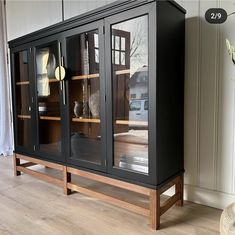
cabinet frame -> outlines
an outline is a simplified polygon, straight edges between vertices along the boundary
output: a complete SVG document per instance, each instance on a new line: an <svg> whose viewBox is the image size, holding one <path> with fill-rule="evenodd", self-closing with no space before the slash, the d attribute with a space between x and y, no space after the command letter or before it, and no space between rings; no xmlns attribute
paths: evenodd
<svg viewBox="0 0 235 235"><path fill-rule="evenodd" d="M185 10L172 0L126 0L116 2L38 31L9 42L11 53L11 65L13 105L14 139L17 140L18 128L17 124L16 89L14 62L14 54L27 49L29 68L29 75L30 95L32 135L32 144L34 148L30 149L20 146L15 142L14 169L15 175L19 175L23 172L62 187L66 195L70 194L72 190L99 198L124 208L129 209L140 214L149 216L151 228L158 229L160 224L160 216L175 204L181 206L183 205L183 175L184 171L183 134L184 82L184 64ZM101 128L102 144L101 165L81 160L70 160L70 131L69 96L69 85L68 76L64 83L64 89L59 91L60 108L61 116L54 119L61 121L61 154L54 155L43 152L38 149L39 141L38 110L36 80L36 48L54 42L58 43L58 55L65 57L65 67L67 67L66 38L97 29L99 30L99 72L100 76ZM148 96L149 105L148 112L148 163L149 169L148 174L132 171L114 166L113 141L113 105L112 66L111 27L110 26L148 14ZM149 208L144 208L114 197L109 196L86 188L76 184L72 180L72 174L120 188L149 196ZM38 164L61 171L63 175L63 180L28 168ZM176 193L161 205L160 200L160 195L174 185ZM117 120L117 124L124 125L130 124L128 120ZM172 50L176 53L173 62L171 57ZM91 121L98 124L98 119ZM28 161L22 164L21 160ZM32 127L36 126L36 130Z"/></svg>
<svg viewBox="0 0 235 235"><path fill-rule="evenodd" d="M65 162L65 139L62 134L63 132L63 128L65 121L66 121L64 117L65 117L63 110L63 92L60 88L59 82L58 80L59 90L60 115L61 121L60 119L61 137L61 152L56 154L51 153L40 150L39 145L40 145L39 140L39 121L38 106L37 87L37 83L36 78L37 80L36 59L36 49L39 47L48 46L52 44L53 43L57 43L57 48L59 53L59 42L60 44L61 40L60 34L55 34L57 35L50 36L33 42L31 45L33 57L32 64L33 70L32 79L34 82L33 88L34 88L33 98L35 102L34 106L35 112L35 118L34 122L36 127L36 143L35 154L42 159L49 160L50 160L61 163ZM58 57L61 57L60 56L58 52ZM55 59L59 59L61 58L57 58Z"/></svg>
<svg viewBox="0 0 235 235"><path fill-rule="evenodd" d="M27 45L23 45L15 47L16 48L11 49L11 55L10 59L11 65L11 73L12 81L11 85L12 93L12 108L13 114L14 140L14 147L15 151L18 151L23 153L32 152L34 148L35 142L36 133L34 133L32 128L31 132L32 141L31 144L31 149L29 149L23 146L18 145L17 141L18 127L17 121L18 119L17 114L16 87L17 84L16 81L14 66L15 66L15 54L23 51L27 51L28 65L32 64L32 56L31 49L28 43ZM29 84L27 84L29 87L29 104L31 108L31 128L34 124L34 113L32 100L31 98L33 94L33 82L31 78L31 75L33 71L31 67L32 66L28 66L28 70Z"/></svg>
<svg viewBox="0 0 235 235"><path fill-rule="evenodd" d="M62 94L60 91L61 113L61 123L62 133L66 134L61 136L62 148L61 158L40 152L18 146L15 146L15 152L58 163L99 174L144 186L154 189L158 189L167 181L184 172L183 165L183 121L181 115L179 119L173 120L170 119L169 122L176 121L180 122L179 127L176 131L172 142L170 143L162 139L166 125L164 121L164 117L156 113L165 109L159 109L159 104L164 107L165 101L165 97L161 95L166 92L166 88L168 81L169 73L165 75L163 70L158 67L160 59L163 54L158 49L164 41L159 40L159 34L170 35L170 33L163 30L165 23L169 23L169 31L178 27L181 36L175 35L171 42L176 36L176 41L183 39L183 27L185 10L173 1L139 0L133 0L129 1L118 1L77 17L65 21L14 40L9 43L11 50L11 59L13 106L14 128L14 135L15 141L17 132L15 107L16 103L14 73L14 53L24 49L32 51L29 59L31 64L30 69L31 96L35 98L35 79L33 79L35 71L35 67L33 55L36 46L56 40L62 44L62 55L66 57L64 36L86 30L99 23L100 33L106 32L101 36L103 40L101 47L105 51L104 56L101 60L100 73L105 73L105 83L100 88L106 102L103 106L103 121L105 132L103 136L105 139L103 149L106 149L102 159L102 167L97 167L93 164L83 163L76 164L65 159L68 152L68 125L69 121L68 112L68 106L62 104ZM149 114L149 174L147 175L113 167L113 159L111 139L112 137L112 107L111 100L112 94L110 77L112 73L111 69L110 26L111 25L149 13L149 47L149 70L150 76L149 83L149 110L151 110ZM32 104L33 126L37 124L37 106ZM183 91L182 85L183 81L183 73L181 72L175 77L181 81L177 88L181 87L177 92ZM173 154L164 155L165 151L162 155L157 145L161 145L163 149L169 148ZM183 59L183 41L178 49L181 59ZM35 146L37 142L37 133L33 131L33 142ZM68 81L65 81L66 98L68 101ZM164 12L169 13L172 21L168 22L168 16L164 16ZM183 65L176 60L176 64L183 70ZM163 89L159 100L159 92L161 85ZM180 135L180 143L174 141ZM166 80L159 81L160 75L163 79L166 75ZM183 105L176 103L181 106L180 111L183 111ZM175 167L169 166L174 161ZM163 125L160 129L159 125L160 121ZM108 163L105 168L106 159ZM174 67L171 73L174 74ZM164 66L168 66L166 62ZM174 158L176 152L177 157ZM168 109L169 113L172 111ZM124 120L117 120L121 122Z"/></svg>

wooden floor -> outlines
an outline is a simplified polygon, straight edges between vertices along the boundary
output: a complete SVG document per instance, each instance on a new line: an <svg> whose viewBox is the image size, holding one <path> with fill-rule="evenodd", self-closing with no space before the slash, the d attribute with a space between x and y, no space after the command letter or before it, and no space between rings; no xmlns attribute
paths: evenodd
<svg viewBox="0 0 235 235"><path fill-rule="evenodd" d="M159 231L155 231L149 228L148 223L148 218L108 204L93 198L91 198L75 193L69 196L64 195L62 189L47 183L38 180L28 175L23 174L17 177L13 176L12 158L0 157L0 235L85 235L150 235L154 234L163 235L189 235L193 234L202 235L206 235L219 234L219 220L221 211L216 209L211 208L187 202L183 208L174 206L161 217L161 227ZM146 199L142 197L109 187L92 182L82 182L98 190L104 190L110 194L114 193L127 199L139 201L139 203L146 204ZM48 171L53 174L58 174L58 172L38 166L34 166L43 171Z"/></svg>

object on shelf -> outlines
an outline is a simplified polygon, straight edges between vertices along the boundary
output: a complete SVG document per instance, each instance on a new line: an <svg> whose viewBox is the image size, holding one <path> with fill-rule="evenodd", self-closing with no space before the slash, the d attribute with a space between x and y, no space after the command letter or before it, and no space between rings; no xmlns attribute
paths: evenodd
<svg viewBox="0 0 235 235"><path fill-rule="evenodd" d="M89 108L88 101L84 101L86 100L82 101L82 117L84 118L88 118L89 116Z"/></svg>
<svg viewBox="0 0 235 235"><path fill-rule="evenodd" d="M100 98L99 90L96 91L96 92L92 94L89 98L89 108L93 118L98 118L100 114L100 100L99 96Z"/></svg>
<svg viewBox="0 0 235 235"><path fill-rule="evenodd" d="M77 118L82 116L83 106L83 102L75 101L74 102L74 114Z"/></svg>
<svg viewBox="0 0 235 235"><path fill-rule="evenodd" d="M38 109L39 115L46 115L47 113L47 107L45 102L39 102L38 105Z"/></svg>
<svg viewBox="0 0 235 235"><path fill-rule="evenodd" d="M38 106L39 115L56 116L60 116L59 106L59 102L40 102L39 101Z"/></svg>
<svg viewBox="0 0 235 235"><path fill-rule="evenodd" d="M53 78L55 77L55 73L56 61L54 54L50 53L50 52L49 48L45 48L38 51L36 56L37 72L37 82L38 96L49 96L50 94L49 78Z"/></svg>
<svg viewBox="0 0 235 235"><path fill-rule="evenodd" d="M47 75L49 79L54 78L55 78L55 74L56 62L55 56L54 54L50 52L49 55L46 68L47 70Z"/></svg>

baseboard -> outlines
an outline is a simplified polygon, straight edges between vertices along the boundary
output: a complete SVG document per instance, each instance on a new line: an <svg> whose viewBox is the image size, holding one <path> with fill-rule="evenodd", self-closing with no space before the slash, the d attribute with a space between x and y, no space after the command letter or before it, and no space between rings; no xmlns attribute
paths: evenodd
<svg viewBox="0 0 235 235"><path fill-rule="evenodd" d="M221 209L223 209L230 204L234 202L235 202L235 195L207 189L194 186L190 185L184 185L184 199L196 203L216 208ZM172 196L174 193L174 189L173 187L164 193L167 195Z"/></svg>

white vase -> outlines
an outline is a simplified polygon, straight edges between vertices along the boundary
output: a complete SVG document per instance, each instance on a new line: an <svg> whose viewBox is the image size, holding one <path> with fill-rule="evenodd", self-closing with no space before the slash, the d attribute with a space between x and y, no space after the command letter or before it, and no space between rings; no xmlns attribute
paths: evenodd
<svg viewBox="0 0 235 235"><path fill-rule="evenodd" d="M91 112L93 118L98 118L100 115L100 105L99 90L96 91L96 92L92 94L89 98L89 108Z"/></svg>

